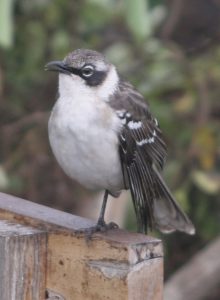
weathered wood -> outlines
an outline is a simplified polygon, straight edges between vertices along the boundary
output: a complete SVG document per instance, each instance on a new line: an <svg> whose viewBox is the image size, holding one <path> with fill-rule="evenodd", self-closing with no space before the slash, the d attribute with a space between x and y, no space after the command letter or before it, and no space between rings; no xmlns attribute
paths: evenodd
<svg viewBox="0 0 220 300"><path fill-rule="evenodd" d="M73 299L92 299L96 300L107 299L121 300L126 299L134 300L143 299L162 299L162 286L163 278L162 251L160 241L151 239L141 235L129 234L120 230L114 230L102 235L98 235L91 241L87 244L86 239L69 234L65 235L59 234L49 234L48 247L52 253L48 259L48 268L47 287L58 292L68 300L71 294ZM59 287L56 283L59 282Z"/></svg>
<svg viewBox="0 0 220 300"><path fill-rule="evenodd" d="M2 219L13 220L19 223L31 225L40 228L50 230L56 230L58 229L76 231L83 228L86 228L95 224L95 223L90 220L70 214L51 208L28 201L23 199L6 194L0 192L0 218Z"/></svg>
<svg viewBox="0 0 220 300"><path fill-rule="evenodd" d="M4 219L30 225L47 231L47 257L46 286L48 290L48 296L57 294L57 299L73 300L103 300L107 299L122 300L162 300L163 278L163 258L162 245L160 240L143 235L134 233L129 233L122 230L113 230L105 233L95 234L89 242L86 238L84 234L79 233L79 229L88 227L95 224L88 220L46 207L10 196L4 194L0 194L0 219ZM54 295L51 299L56 299Z"/></svg>
<svg viewBox="0 0 220 300"><path fill-rule="evenodd" d="M36 229L18 224L9 223L8 221L0 220L0 300L41 300L45 298L46 260L46 234Z"/></svg>

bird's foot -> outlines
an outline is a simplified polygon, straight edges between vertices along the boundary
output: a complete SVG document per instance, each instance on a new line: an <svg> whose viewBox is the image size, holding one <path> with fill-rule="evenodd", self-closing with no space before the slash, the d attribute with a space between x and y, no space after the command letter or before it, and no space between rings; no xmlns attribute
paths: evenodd
<svg viewBox="0 0 220 300"><path fill-rule="evenodd" d="M98 227L98 231L103 232L105 232L112 229L116 229L120 227L115 223L113 222L111 222L107 224L106 225L105 221L100 221L102 222L98 222L96 226Z"/></svg>
<svg viewBox="0 0 220 300"><path fill-rule="evenodd" d="M111 222L107 224L106 225L105 221L99 220L97 224L94 226L87 228L86 228L79 230L79 232L85 234L86 239L87 241L91 240L92 235L96 233L102 232L102 233L107 231L110 230L119 228L119 227L116 223L112 222Z"/></svg>

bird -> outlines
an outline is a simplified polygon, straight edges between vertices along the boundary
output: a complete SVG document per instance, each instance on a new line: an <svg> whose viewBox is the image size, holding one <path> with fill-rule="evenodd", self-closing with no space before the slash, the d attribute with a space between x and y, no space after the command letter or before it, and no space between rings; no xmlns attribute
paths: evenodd
<svg viewBox="0 0 220 300"><path fill-rule="evenodd" d="M50 145L58 163L67 175L86 188L105 192L97 224L93 228L95 232L116 227L114 223L106 224L104 217L108 196L118 197L122 190L130 190L137 221L137 231L145 234L150 230L156 229L163 233L170 233L176 231L184 232L191 235L195 233L195 228L188 216L184 213L172 195L161 174L167 155L167 147L157 119L151 114L149 106L142 94L137 91L132 84L122 78L114 65L100 52L88 49L77 49L70 53L62 60L49 62L45 66L45 71L53 71L58 73L58 96L51 112L48 124L48 132Z"/></svg>

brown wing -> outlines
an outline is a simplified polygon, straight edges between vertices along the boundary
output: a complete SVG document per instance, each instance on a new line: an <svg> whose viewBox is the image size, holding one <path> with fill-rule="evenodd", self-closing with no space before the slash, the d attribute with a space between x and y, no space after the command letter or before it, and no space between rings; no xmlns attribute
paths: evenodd
<svg viewBox="0 0 220 300"><path fill-rule="evenodd" d="M165 143L163 139L162 134L157 121L151 114L148 107L141 94L136 91L129 83L121 82L118 90L112 97L109 103L111 107L115 110L123 125L119 137L120 143L119 150L124 178L125 187L130 189L138 223L138 228L140 232L146 232L149 226L151 230L155 226L159 228L162 232L171 232L175 230L184 231L193 234L194 228L187 216L183 213L178 205L175 201L163 180L158 171L163 168L167 152Z"/></svg>

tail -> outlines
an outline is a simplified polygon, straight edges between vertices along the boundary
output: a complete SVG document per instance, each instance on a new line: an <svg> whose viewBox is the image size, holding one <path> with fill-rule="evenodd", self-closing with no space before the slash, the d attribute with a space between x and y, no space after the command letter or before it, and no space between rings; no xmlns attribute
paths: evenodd
<svg viewBox="0 0 220 300"><path fill-rule="evenodd" d="M151 158L145 150L144 153L142 147L137 148L135 141L131 139L129 134L121 140L120 154L122 163L122 169L124 180L124 184L126 188L130 188L138 225L138 232L146 233L149 227L151 230L154 226L164 233L169 233L178 230L190 234L195 234L195 229L192 223L174 199L161 176L154 166ZM128 147L126 143L126 139L130 146Z"/></svg>
<svg viewBox="0 0 220 300"><path fill-rule="evenodd" d="M161 176L157 170L153 169L155 180L155 197L153 201L153 214L154 224L161 232L166 233L170 233L177 230L184 232L191 235L195 234L195 227L185 213L181 209L177 202L176 202Z"/></svg>
<svg viewBox="0 0 220 300"><path fill-rule="evenodd" d="M181 209L175 200L158 171L149 164L147 165L143 163L141 156L137 154L136 158L136 162L127 167L127 176L137 219L138 229L139 232L147 233L148 227L152 230L154 226L164 233L170 233L177 230L193 235L195 233L195 229L192 223L187 216Z"/></svg>

